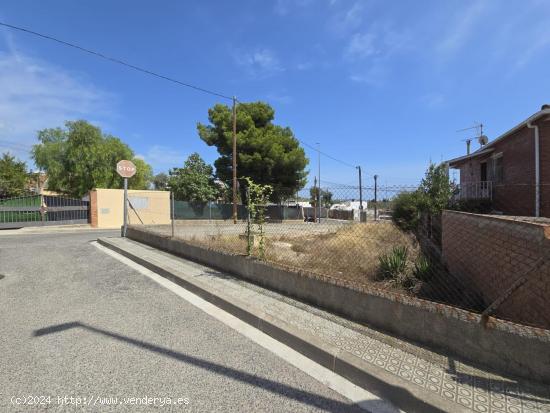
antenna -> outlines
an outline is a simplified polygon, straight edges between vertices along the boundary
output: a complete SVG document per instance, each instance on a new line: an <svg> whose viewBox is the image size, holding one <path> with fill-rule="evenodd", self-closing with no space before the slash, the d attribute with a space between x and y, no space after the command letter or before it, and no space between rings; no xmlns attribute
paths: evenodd
<svg viewBox="0 0 550 413"><path fill-rule="evenodd" d="M473 126L457 130L456 132L462 132L471 130L475 129L477 133L475 137L481 148L482 147L487 144L489 140L487 136L483 135L483 129L484 125L480 122L474 122ZM470 153L470 146L472 141L474 137L469 137L461 141L466 142L467 150L467 155L471 154Z"/></svg>

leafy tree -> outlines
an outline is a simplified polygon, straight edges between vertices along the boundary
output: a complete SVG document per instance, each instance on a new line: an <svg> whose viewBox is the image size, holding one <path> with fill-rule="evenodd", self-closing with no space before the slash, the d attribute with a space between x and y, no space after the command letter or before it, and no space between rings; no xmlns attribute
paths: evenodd
<svg viewBox="0 0 550 413"><path fill-rule="evenodd" d="M218 192L218 189L214 182L213 175L213 168L204 161L198 153L193 153L186 160L183 168L174 168L169 171L170 176L168 182L177 199L197 203L204 203L215 198Z"/></svg>
<svg viewBox="0 0 550 413"><path fill-rule="evenodd" d="M436 165L431 162L420 185L419 190L425 197L425 209L430 212L437 213L448 207L452 195L454 190L454 184L449 179L447 167L445 164Z"/></svg>
<svg viewBox="0 0 550 413"><path fill-rule="evenodd" d="M270 185L273 189L272 200L279 202L291 196L305 185L307 172L305 168L309 161L290 128L273 124L274 111L268 103L260 102L238 104L237 109L237 170L240 177L246 176L251 178L255 183L262 185ZM217 177L226 182L232 178L232 109L220 103L208 110L209 125L198 123L197 127L200 138L208 145L216 147L220 156L214 163Z"/></svg>
<svg viewBox="0 0 550 413"><path fill-rule="evenodd" d="M428 168L422 181L418 189L413 192L405 192L398 195L393 201L393 221L404 230L416 230L420 221L420 217L423 212L434 214L440 213L444 209L449 207L452 195L454 191L454 184L449 181L446 165L442 164L438 165L431 163Z"/></svg>
<svg viewBox="0 0 550 413"><path fill-rule="evenodd" d="M27 180L28 177L25 162L17 160L16 158L8 153L4 153L0 159L0 198L19 196L25 192Z"/></svg>
<svg viewBox="0 0 550 413"><path fill-rule="evenodd" d="M333 195L331 191L321 189L321 206L328 208L330 208L333 203ZM319 187L312 187L310 190L310 204L314 207L317 203L319 191Z"/></svg>
<svg viewBox="0 0 550 413"><path fill-rule="evenodd" d="M132 150L118 138L103 134L100 129L83 120L65 122L65 128L52 128L39 131L38 136L39 143L32 148L32 156L36 165L48 174L48 189L80 198L93 188L122 188L123 180L116 171L116 164L119 160L126 159L133 161L137 169L136 175L129 179L129 187L133 189L147 189L152 176L152 168L141 159L135 157Z"/></svg>
<svg viewBox="0 0 550 413"><path fill-rule="evenodd" d="M152 180L153 188L156 190L166 190L167 185L168 187L168 182L169 178L167 174L163 173L158 173L160 174L155 175Z"/></svg>

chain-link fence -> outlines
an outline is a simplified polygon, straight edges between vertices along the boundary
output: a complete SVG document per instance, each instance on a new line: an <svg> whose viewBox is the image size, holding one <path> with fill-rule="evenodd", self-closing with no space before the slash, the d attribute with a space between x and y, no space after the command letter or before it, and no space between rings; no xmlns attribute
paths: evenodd
<svg viewBox="0 0 550 413"><path fill-rule="evenodd" d="M550 267L547 257L550 232L550 219L525 217L513 219L495 210L485 198L456 201L452 207L463 211L445 211L441 214L415 210L417 221L413 229L396 224L392 218L398 207L401 212L412 206L397 204L405 193L414 193L418 188L407 186L382 186L375 189L369 187L333 186L303 190L281 204L265 203L250 207L245 203L238 204L236 224L232 220L233 208L229 203L172 201L173 208L167 207L161 214L158 208L150 208L147 213L160 223L142 220L148 231L180 239L193 244L220 251L251 256L290 270L303 271L339 280L343 285L359 285L396 292L542 328L550 328ZM131 224L139 223L139 209L134 206L135 216L129 220ZM175 220L161 223L160 215ZM468 209L487 214L472 214L464 211Z"/></svg>

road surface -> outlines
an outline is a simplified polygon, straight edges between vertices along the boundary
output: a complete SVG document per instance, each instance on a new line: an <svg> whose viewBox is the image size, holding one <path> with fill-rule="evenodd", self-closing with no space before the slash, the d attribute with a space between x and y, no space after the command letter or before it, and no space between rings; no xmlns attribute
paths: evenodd
<svg viewBox="0 0 550 413"><path fill-rule="evenodd" d="M93 403L84 411L150 411L153 403L159 411L212 411L297 412L314 411L351 412L360 410L345 398L313 378L123 263L106 254L91 243L99 236L116 236L118 232L56 232L20 235L0 235L0 297L0 411L77 410L78 404ZM40 405L29 407L29 400Z"/></svg>

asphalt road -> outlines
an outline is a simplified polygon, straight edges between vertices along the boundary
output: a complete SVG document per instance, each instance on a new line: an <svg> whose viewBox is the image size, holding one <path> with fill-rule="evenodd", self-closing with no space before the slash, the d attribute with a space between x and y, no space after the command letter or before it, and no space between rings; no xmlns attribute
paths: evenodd
<svg viewBox="0 0 550 413"><path fill-rule="evenodd" d="M106 233L82 231L73 233L52 233L21 235L0 235L0 274L6 275L0 282L0 411L40 411L47 409L58 411L150 411L152 407L137 407L133 404L97 405L98 402L129 402L129 398L157 398L155 411L234 412L295 412L316 411L351 412L360 410L342 396L205 313L143 275L97 249L90 242L100 236L115 236L117 231ZM37 406L14 404L30 400L43 403ZM76 407L93 399L96 406ZM182 404L177 406L165 404L168 399Z"/></svg>

